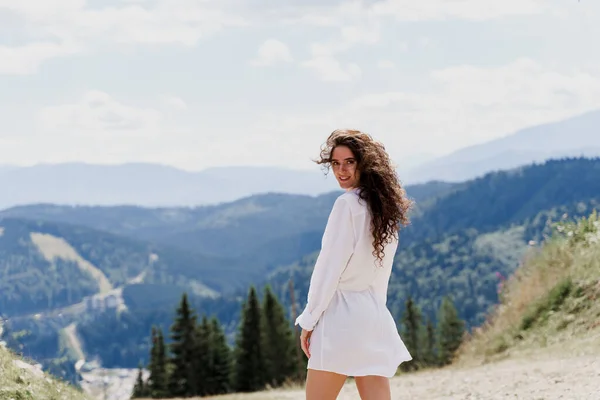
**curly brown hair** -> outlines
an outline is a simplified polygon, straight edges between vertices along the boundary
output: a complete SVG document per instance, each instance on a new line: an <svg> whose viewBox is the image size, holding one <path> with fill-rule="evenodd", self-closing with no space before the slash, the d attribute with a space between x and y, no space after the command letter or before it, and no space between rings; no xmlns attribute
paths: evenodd
<svg viewBox="0 0 600 400"><path fill-rule="evenodd" d="M333 150L338 146L347 146L352 152L356 160L359 173L359 197L366 202L372 217L371 231L373 236L373 254L381 264L383 259L385 244L397 236L400 226L410 224L408 214L413 203L407 196L397 176L395 168L383 144L373 139L369 134L356 130L339 129L332 132L321 148L320 157L315 163L325 166L326 174L331 166Z"/></svg>

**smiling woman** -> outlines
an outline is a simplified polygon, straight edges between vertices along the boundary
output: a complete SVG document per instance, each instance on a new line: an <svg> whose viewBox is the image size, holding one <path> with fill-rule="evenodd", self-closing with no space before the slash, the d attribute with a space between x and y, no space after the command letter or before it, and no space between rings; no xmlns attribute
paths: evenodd
<svg viewBox="0 0 600 400"><path fill-rule="evenodd" d="M374 140L370 135L356 130L340 130L333 131L321 151L320 158L317 163L332 168L336 178L343 189L348 190L355 188L359 189L359 196L361 200L367 203L372 219L372 229L374 253L381 262L384 244L395 234L398 224L405 225L409 222L407 214L412 202L406 198L406 194L400 183L394 166L382 143Z"/></svg>
<svg viewBox="0 0 600 400"><path fill-rule="evenodd" d="M332 152L331 163L336 178L343 189L348 189L356 186L358 182L360 174L356 167L356 159L351 149L344 145L337 146Z"/></svg>
<svg viewBox="0 0 600 400"><path fill-rule="evenodd" d="M398 332L395 322L386 305L387 289L394 257L398 244L397 229L408 222L407 214L411 204L399 182L384 146L363 132L352 130L336 130L329 137L317 162L332 167L339 184L346 192L337 198L329 217L322 240L322 246L311 277L307 305L295 322L302 327L301 342L302 349L309 359L306 392L307 400L336 399L347 376L354 376L361 399L390 400L391 396L388 378L392 377L401 363L412 359Z"/></svg>

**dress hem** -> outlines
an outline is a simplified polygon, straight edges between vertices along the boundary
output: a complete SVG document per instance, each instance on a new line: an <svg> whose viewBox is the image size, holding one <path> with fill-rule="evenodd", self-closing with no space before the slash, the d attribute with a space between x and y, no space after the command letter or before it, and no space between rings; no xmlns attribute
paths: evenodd
<svg viewBox="0 0 600 400"><path fill-rule="evenodd" d="M412 357L403 359L398 362L398 366L393 373L385 373L381 371L363 372L356 373L352 373L349 371L344 371L324 368L324 367L307 366L306 370L311 370L329 372L350 377L380 376L390 378L396 376L399 367L401 363L407 362L412 360Z"/></svg>

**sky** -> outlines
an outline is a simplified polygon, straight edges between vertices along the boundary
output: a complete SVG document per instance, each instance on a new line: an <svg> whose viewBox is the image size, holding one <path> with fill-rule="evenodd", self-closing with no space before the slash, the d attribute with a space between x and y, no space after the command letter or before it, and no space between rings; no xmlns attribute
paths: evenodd
<svg viewBox="0 0 600 400"><path fill-rule="evenodd" d="M0 164L25 165L79 161L98 163L155 162L193 171L220 166L268 165L292 168L312 168L320 147L332 130L339 128L361 129L382 141L398 165L408 165L509 134L524 127L563 119L600 108L600 51L593 50L600 35L600 2L593 0L365 0L361 1L297 0L0 0Z"/></svg>

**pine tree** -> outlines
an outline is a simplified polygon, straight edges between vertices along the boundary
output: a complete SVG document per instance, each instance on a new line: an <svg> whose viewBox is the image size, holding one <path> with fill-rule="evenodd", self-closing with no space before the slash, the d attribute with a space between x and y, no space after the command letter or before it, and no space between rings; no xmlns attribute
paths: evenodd
<svg viewBox="0 0 600 400"><path fill-rule="evenodd" d="M210 372L211 382L210 388L211 394L215 395L229 393L232 387L231 383L232 365L231 350L229 346L223 329L216 317L212 317L210 323L210 333L212 360Z"/></svg>
<svg viewBox="0 0 600 400"><path fill-rule="evenodd" d="M169 395L176 397L181 397L192 396L197 392L196 387L196 378L194 374L195 341L196 327L196 317L190 307L188 302L187 295L183 294L179 307L178 306L176 318L171 328L171 340L172 338L171 351L172 355L171 362L173 366L169 382Z"/></svg>
<svg viewBox="0 0 600 400"><path fill-rule="evenodd" d="M239 392L248 392L262 390L265 386L265 364L261 326L261 310L255 288L251 287L249 291L248 297L242 309L241 321L236 340L236 363L234 373L235 390Z"/></svg>
<svg viewBox="0 0 600 400"><path fill-rule="evenodd" d="M160 328L152 327L152 345L150 357L150 362L148 367L150 374L147 385L148 395L154 398L166 398L169 394L166 350L163 333Z"/></svg>
<svg viewBox="0 0 600 400"><path fill-rule="evenodd" d="M130 398L133 399L146 397L149 395L147 386L143 378L143 368L141 362L138 366L138 374L133 388L132 393Z"/></svg>
<svg viewBox="0 0 600 400"><path fill-rule="evenodd" d="M422 350L422 362L424 366L434 366L437 364L436 353L436 344L435 329L433 324L430 318L428 318L425 328L423 329L422 338L420 346Z"/></svg>
<svg viewBox="0 0 600 400"><path fill-rule="evenodd" d="M147 384L149 395L155 398L159 398L152 395L153 389L155 386L154 382L157 378L156 374L158 365L157 360L158 345L157 334L157 328L153 325L151 331L150 356L148 365L148 369L150 373Z"/></svg>
<svg viewBox="0 0 600 400"><path fill-rule="evenodd" d="M418 307L414 302L411 296L409 295L405 303L405 310L402 319L402 331L401 336L408 350L412 356L412 360L401 364L401 370L406 371L414 370L418 369L421 363L421 350L419 344L420 332L422 329L422 319L420 311Z"/></svg>
<svg viewBox="0 0 600 400"><path fill-rule="evenodd" d="M287 380L294 379L298 368L298 364L294 333L290 323L285 314L285 310L268 285L264 292L264 296L262 308L263 312L262 322L264 335L263 338L266 369L266 382L273 387L281 386Z"/></svg>
<svg viewBox="0 0 600 400"><path fill-rule="evenodd" d="M438 351L438 359L441 365L445 365L451 363L455 353L462 341L465 330L465 324L459 317L456 309L451 299L447 295L443 300L440 306L438 318L437 343Z"/></svg>
<svg viewBox="0 0 600 400"><path fill-rule="evenodd" d="M213 360L211 337L211 329L207 317L204 315L200 324L196 327L195 340L196 341L194 361L194 375L197 383L196 392L195 394L201 396L212 394L212 379L211 372Z"/></svg>

